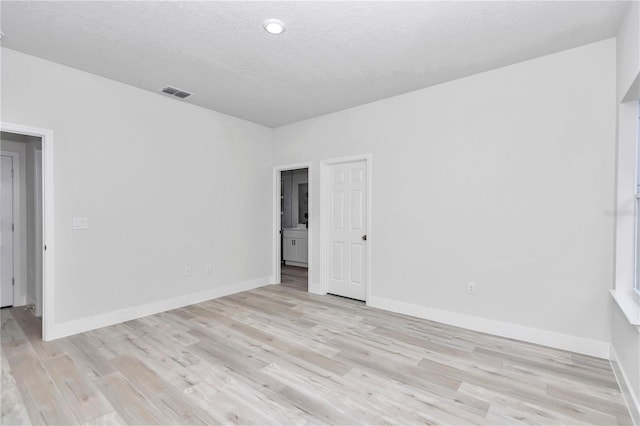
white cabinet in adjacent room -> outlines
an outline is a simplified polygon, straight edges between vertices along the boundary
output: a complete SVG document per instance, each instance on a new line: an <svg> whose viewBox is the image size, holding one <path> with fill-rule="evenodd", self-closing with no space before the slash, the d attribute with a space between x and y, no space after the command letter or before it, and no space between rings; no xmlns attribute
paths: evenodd
<svg viewBox="0 0 640 426"><path fill-rule="evenodd" d="M292 229L283 229L283 257L286 265L307 267L308 259L308 233L307 229L299 229L296 228Z"/></svg>

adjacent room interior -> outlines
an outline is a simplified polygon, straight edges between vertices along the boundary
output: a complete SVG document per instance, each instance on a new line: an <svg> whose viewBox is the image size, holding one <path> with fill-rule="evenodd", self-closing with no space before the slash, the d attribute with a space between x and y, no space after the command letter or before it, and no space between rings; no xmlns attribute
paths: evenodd
<svg viewBox="0 0 640 426"><path fill-rule="evenodd" d="M43 247L42 238L42 143L40 138L1 131L2 179L1 189L2 193L2 239L2 287L0 295L0 304L1 308L13 306L27 306L36 317L42 317L42 251L38 248Z"/></svg>
<svg viewBox="0 0 640 426"><path fill-rule="evenodd" d="M288 285L303 291L308 291L308 230L309 222L308 199L309 194L308 183L308 169L285 170L280 172L280 203L281 225L281 284Z"/></svg>
<svg viewBox="0 0 640 426"><path fill-rule="evenodd" d="M551 424L640 425L640 188L640 1L511 2L448 1L228 2L49 2L1 0L1 192L1 424Z"/></svg>

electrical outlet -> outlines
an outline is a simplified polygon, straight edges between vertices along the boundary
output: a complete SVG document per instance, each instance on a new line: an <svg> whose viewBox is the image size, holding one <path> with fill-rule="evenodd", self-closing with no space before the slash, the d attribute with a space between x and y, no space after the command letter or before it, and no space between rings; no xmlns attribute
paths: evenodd
<svg viewBox="0 0 640 426"><path fill-rule="evenodd" d="M76 230L84 230L88 229L88 219L83 217L74 217L73 220L73 229Z"/></svg>
<svg viewBox="0 0 640 426"><path fill-rule="evenodd" d="M184 269L184 275L187 276L191 276L192 272L192 267L190 266L185 266Z"/></svg>
<svg viewBox="0 0 640 426"><path fill-rule="evenodd" d="M205 267L205 271L208 275L209 274L213 273L213 266L211 264L207 264Z"/></svg>
<svg viewBox="0 0 640 426"><path fill-rule="evenodd" d="M471 294L475 294L476 292L476 284L473 282L468 282L467 285L467 293Z"/></svg>

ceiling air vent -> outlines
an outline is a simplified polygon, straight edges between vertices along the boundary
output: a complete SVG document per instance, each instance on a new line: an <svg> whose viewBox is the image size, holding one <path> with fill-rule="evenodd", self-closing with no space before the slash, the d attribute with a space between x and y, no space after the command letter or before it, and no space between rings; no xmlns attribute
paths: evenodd
<svg viewBox="0 0 640 426"><path fill-rule="evenodd" d="M170 86L166 86L160 91L163 93L183 99L184 99L192 95L192 93L181 90Z"/></svg>
<svg viewBox="0 0 640 426"><path fill-rule="evenodd" d="M192 95L192 93L187 92L183 91L179 91L175 93L174 92L174 96L178 97L183 99L188 97Z"/></svg>

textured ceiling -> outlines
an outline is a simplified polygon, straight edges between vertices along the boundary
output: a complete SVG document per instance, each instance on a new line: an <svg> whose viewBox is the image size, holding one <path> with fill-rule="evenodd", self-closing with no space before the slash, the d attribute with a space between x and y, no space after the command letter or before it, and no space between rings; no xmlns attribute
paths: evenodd
<svg viewBox="0 0 640 426"><path fill-rule="evenodd" d="M1 1L2 46L20 51L152 91L170 85L195 93L186 102L273 127L313 117L611 37L629 4L622 2L529 1L489 2L367 2L268 2L182 2L86 1L60 2ZM287 29L281 36L273 36L263 31L262 22L268 18L278 18L287 23Z"/></svg>

